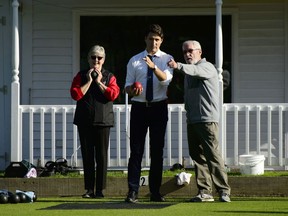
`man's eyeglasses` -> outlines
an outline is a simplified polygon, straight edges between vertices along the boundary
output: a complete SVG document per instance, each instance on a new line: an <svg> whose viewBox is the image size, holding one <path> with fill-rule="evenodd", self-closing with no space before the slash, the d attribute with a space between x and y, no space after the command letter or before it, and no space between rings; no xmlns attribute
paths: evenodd
<svg viewBox="0 0 288 216"><path fill-rule="evenodd" d="M194 52L192 51L198 50L200 49L189 49L187 50L183 50L183 54L187 54L188 53L192 54Z"/></svg>
<svg viewBox="0 0 288 216"><path fill-rule="evenodd" d="M103 60L103 57L97 56L91 56L92 61L93 60L96 60L96 58L100 61L102 58Z"/></svg>

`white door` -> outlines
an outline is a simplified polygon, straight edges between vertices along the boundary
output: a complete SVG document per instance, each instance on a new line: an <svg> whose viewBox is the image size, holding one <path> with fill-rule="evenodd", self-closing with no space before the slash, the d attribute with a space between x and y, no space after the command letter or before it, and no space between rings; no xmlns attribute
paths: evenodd
<svg viewBox="0 0 288 216"><path fill-rule="evenodd" d="M11 113L10 109L11 105L11 99L10 86L12 76L11 65L11 30L10 19L9 15L11 10L11 1L7 0L0 0L0 170L4 170L9 165L10 161L10 137Z"/></svg>

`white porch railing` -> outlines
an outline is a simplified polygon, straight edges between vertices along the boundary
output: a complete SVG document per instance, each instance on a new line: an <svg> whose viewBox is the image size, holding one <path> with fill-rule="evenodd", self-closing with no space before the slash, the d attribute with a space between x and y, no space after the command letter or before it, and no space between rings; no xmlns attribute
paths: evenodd
<svg viewBox="0 0 288 216"><path fill-rule="evenodd" d="M288 133L288 120L287 118L288 104L286 103L279 104L271 103L262 104L223 104L223 111L224 115L223 120L223 128L224 132L223 143L223 148L225 151L224 157L228 164L238 165L238 156L242 154L260 154L265 155L265 167L275 167L287 169L288 161L288 142L287 137Z"/></svg>
<svg viewBox="0 0 288 216"><path fill-rule="evenodd" d="M285 115L288 110L288 104L223 104L223 136L220 143L224 160L230 166L238 166L238 159L240 154L261 154L266 156L265 168L286 169L288 164L287 128L285 126L287 115ZM75 105L20 105L19 111L20 121L20 155L34 164L39 163L43 166L47 160L55 160L58 158L66 158L72 167L82 167L81 153L79 149L80 144L78 140L77 129L73 122L73 118L75 109ZM187 142L185 109L183 104L169 104L169 119L166 136L166 144L164 154L164 166L169 167L176 163L184 163L185 166L191 166L192 163L188 153L188 146ZM108 162L109 168L126 168L128 163L129 155L129 127L130 105L126 109L125 105L114 105L115 119L115 126L111 131ZM143 167L149 166L149 144L146 143L143 161Z"/></svg>
<svg viewBox="0 0 288 216"><path fill-rule="evenodd" d="M67 158L70 162L71 166L78 167L82 167L81 151L79 150L80 144L78 138L77 126L73 125L73 120L75 109L75 105L20 105L19 111L20 119L20 152L21 158L28 160L32 163L44 166L45 162L50 160L54 161L58 158ZM111 128L110 143L108 153L108 167L116 168L127 167L130 152L129 145L129 129L130 105L114 105L115 121L115 127ZM169 105L169 118L166 136L165 165L170 166L177 162L182 163L185 159L188 166L189 159L187 142L185 133L186 127L183 128L183 119L185 119L184 111L184 107L181 103L180 105ZM143 166L149 166L149 145L147 142L143 162ZM126 117L126 111L128 114Z"/></svg>

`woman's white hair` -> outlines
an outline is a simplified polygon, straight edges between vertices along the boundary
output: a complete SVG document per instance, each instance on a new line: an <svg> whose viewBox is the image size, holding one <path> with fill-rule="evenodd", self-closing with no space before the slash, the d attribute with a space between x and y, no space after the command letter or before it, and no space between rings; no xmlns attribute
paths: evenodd
<svg viewBox="0 0 288 216"><path fill-rule="evenodd" d="M104 57L105 59L105 51L104 47L103 47L99 45L94 45L96 46L92 46L89 51L88 54L88 58L89 60L90 56L94 54L94 55L96 54L98 56Z"/></svg>

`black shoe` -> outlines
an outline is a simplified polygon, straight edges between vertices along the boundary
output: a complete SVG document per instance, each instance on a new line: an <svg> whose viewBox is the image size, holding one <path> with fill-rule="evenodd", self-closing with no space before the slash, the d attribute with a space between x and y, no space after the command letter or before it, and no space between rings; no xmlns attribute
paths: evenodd
<svg viewBox="0 0 288 216"><path fill-rule="evenodd" d="M150 201L157 202L165 202L166 201L164 197L159 194L151 194L150 199Z"/></svg>
<svg viewBox="0 0 288 216"><path fill-rule="evenodd" d="M88 189L86 193L82 195L82 198L95 198L95 196L93 192L94 191L89 190Z"/></svg>
<svg viewBox="0 0 288 216"><path fill-rule="evenodd" d="M138 194L134 191L129 191L127 196L125 200L125 202L130 203L134 203L138 202Z"/></svg>
<svg viewBox="0 0 288 216"><path fill-rule="evenodd" d="M103 191L96 191L95 195L96 196L94 197L99 199L100 198L104 198L104 196L102 192Z"/></svg>

